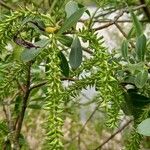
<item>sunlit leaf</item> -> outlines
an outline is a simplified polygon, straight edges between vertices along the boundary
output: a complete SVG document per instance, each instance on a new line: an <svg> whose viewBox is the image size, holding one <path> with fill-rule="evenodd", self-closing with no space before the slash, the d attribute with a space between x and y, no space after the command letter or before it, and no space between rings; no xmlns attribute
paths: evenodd
<svg viewBox="0 0 150 150"><path fill-rule="evenodd" d="M61 35L62 36L58 36L58 39L60 43L68 47L70 47L73 41L73 38L69 36Z"/></svg>
<svg viewBox="0 0 150 150"><path fill-rule="evenodd" d="M144 34L140 35L142 36L137 37L136 44L136 51L137 59L140 61L144 61L146 49L146 38Z"/></svg>
<svg viewBox="0 0 150 150"><path fill-rule="evenodd" d="M150 136L150 118L149 118L145 120L140 123L137 128L138 133L139 133L146 136Z"/></svg>
<svg viewBox="0 0 150 150"><path fill-rule="evenodd" d="M138 88L142 88L146 83L148 79L148 71L147 70L143 70L141 71L136 75L135 80L135 84Z"/></svg>
<svg viewBox="0 0 150 150"><path fill-rule="evenodd" d="M78 7L78 3L74 1L70 0L72 1L69 1L65 6L65 10L67 15L67 19L68 18L79 9Z"/></svg>
<svg viewBox="0 0 150 150"><path fill-rule="evenodd" d="M48 39L44 39L40 41L39 41L33 44L40 47L41 48L32 48L28 49L28 48L24 50L21 54L21 60L25 62L27 62L33 60L43 49L49 42L49 40Z"/></svg>
<svg viewBox="0 0 150 150"><path fill-rule="evenodd" d="M76 24L83 14L85 12L86 8L82 8L78 10L69 17L64 23L58 32L58 34L61 34L75 25L76 25Z"/></svg>
<svg viewBox="0 0 150 150"><path fill-rule="evenodd" d="M137 17L134 13L133 11L130 11L132 18L134 26L136 31L136 35L139 36L143 33L142 25L141 24Z"/></svg>
<svg viewBox="0 0 150 150"><path fill-rule="evenodd" d="M76 36L73 41L72 45L71 46L71 51L69 57L69 62L73 70L74 69L75 69L79 67L82 61L82 49L80 41L78 37Z"/></svg>
<svg viewBox="0 0 150 150"><path fill-rule="evenodd" d="M125 39L122 44L121 50L123 58L124 57L127 61L128 57L128 43Z"/></svg>

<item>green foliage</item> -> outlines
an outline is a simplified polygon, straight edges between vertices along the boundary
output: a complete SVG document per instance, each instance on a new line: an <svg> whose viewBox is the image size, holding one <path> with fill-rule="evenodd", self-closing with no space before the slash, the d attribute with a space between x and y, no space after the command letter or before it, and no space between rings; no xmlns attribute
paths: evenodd
<svg viewBox="0 0 150 150"><path fill-rule="evenodd" d="M83 14L85 12L86 8L82 7L84 8L81 8L73 13L68 19L66 19L64 23L58 32L58 34L61 34L75 25L76 25L76 24Z"/></svg>
<svg viewBox="0 0 150 150"><path fill-rule="evenodd" d="M37 6L23 8L10 12L0 20L0 108L3 108L4 116L0 124L0 147L6 146L9 150L15 146L17 150L23 148L28 148L25 137L21 129L23 124L27 122L32 123L30 116L30 112L41 111L44 115L43 119L45 132L43 148L53 150L59 150L63 149L63 134L62 130L65 119L73 114L77 115L74 111L76 107L81 108L81 103L78 104L78 98L84 89L91 88L95 88L97 94L95 98L86 104L96 104L98 113L102 110L106 116L106 120L105 124L110 128L115 128L123 116L132 116L134 122L133 129L126 147L131 150L139 150L142 137L140 133L144 135L150 135L146 130L149 122L145 119L149 118L149 109L146 107L150 104L149 71L149 58L147 57L149 49L148 46L149 39L143 34L144 28L132 10L127 10L131 12L131 17L136 35L131 31L122 43L120 51L113 51L109 53L107 48L104 43L104 38L97 33L98 28L94 28L95 22L100 18L104 19L114 8L109 6L118 6L114 9L127 6L123 1L97 1L99 5L103 7L106 14L99 15L98 8L92 16L85 6L74 1L51 1L49 5L49 11L41 7L41 11L37 8L41 5L37 2ZM80 20L85 11L89 18L86 20ZM83 23L83 27L77 30L76 25L79 21ZM136 4L136 1L127 1L128 5ZM70 148L77 149L77 145L69 144ZM126 88L127 84L133 86L133 89ZM8 44L12 46L12 50L7 49ZM88 44L87 48L83 47L83 43ZM51 29L51 32L46 32L46 29ZM64 80L70 81L65 84ZM116 56L121 53L123 55ZM113 22L111 21L108 26Z"/></svg>
<svg viewBox="0 0 150 150"><path fill-rule="evenodd" d="M138 126L138 133L139 133L146 136L150 136L150 131L149 133L150 129L150 125L149 127L150 123L150 118L147 119L141 122Z"/></svg>
<svg viewBox="0 0 150 150"><path fill-rule="evenodd" d="M75 69L79 67L82 61L82 49L79 38L76 36L73 41L71 47L71 51L69 57L69 62L73 70L74 69Z"/></svg>

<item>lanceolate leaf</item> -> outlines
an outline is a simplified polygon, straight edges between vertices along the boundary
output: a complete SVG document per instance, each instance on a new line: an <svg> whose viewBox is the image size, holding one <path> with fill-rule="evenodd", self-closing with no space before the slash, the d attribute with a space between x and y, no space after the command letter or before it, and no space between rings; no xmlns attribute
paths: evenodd
<svg viewBox="0 0 150 150"><path fill-rule="evenodd" d="M146 48L146 38L144 34L140 35L142 36L137 37L136 46L136 51L137 59L140 61L144 61L145 54Z"/></svg>
<svg viewBox="0 0 150 150"><path fill-rule="evenodd" d="M147 119L143 121L139 124L137 130L138 130L138 134L139 133L146 136L150 136L150 118Z"/></svg>
<svg viewBox="0 0 150 150"><path fill-rule="evenodd" d="M148 71L147 70L143 70L137 74L135 80L135 84L138 88L142 88L146 83L148 79Z"/></svg>
<svg viewBox="0 0 150 150"><path fill-rule="evenodd" d="M142 25L141 24L136 16L133 11L130 11L131 13L132 18L134 26L136 31L136 35L139 36L143 33Z"/></svg>
<svg viewBox="0 0 150 150"><path fill-rule="evenodd" d="M68 62L66 58L62 52L61 51L58 55L60 59L61 63L60 64L61 70L63 75L67 77L69 76L69 67Z"/></svg>
<svg viewBox="0 0 150 150"><path fill-rule="evenodd" d="M65 6L65 10L67 15L67 19L68 18L79 9L78 7L78 3L74 1L70 0L72 1L69 1Z"/></svg>
<svg viewBox="0 0 150 150"><path fill-rule="evenodd" d="M43 39L43 40L36 42L35 45L41 47L39 48L35 48L25 49L21 54L21 60L24 60L22 61L27 62L32 60L43 50L43 46L44 48L49 42L49 40L47 39Z"/></svg>
<svg viewBox="0 0 150 150"><path fill-rule="evenodd" d="M71 50L69 58L69 62L73 70L74 69L75 69L79 67L82 61L82 49L80 41L78 37L76 36L74 40L73 41L72 45L71 46Z"/></svg>
<svg viewBox="0 0 150 150"><path fill-rule="evenodd" d="M85 12L86 8L83 8L79 9L68 18L64 23L58 32L58 34L61 34L72 27L76 24L83 14Z"/></svg>
<svg viewBox="0 0 150 150"><path fill-rule="evenodd" d="M70 47L73 41L73 38L69 36L61 35L62 36L58 36L58 39L60 43L68 47Z"/></svg>
<svg viewBox="0 0 150 150"><path fill-rule="evenodd" d="M127 61L128 57L128 43L125 39L125 41L123 41L121 49L122 55Z"/></svg>

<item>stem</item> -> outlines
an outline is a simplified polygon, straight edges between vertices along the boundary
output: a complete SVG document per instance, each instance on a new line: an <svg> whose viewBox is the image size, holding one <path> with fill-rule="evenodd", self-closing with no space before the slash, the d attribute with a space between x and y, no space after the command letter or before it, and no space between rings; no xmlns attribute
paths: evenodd
<svg viewBox="0 0 150 150"><path fill-rule="evenodd" d="M26 108L27 108L27 104L30 93L31 76L31 62L29 62L28 67L27 74L27 78L26 89L25 94L23 99L22 108L20 113L18 117L18 120L16 124L15 137L15 143L14 150L18 150L20 149L19 146L19 138L23 122L25 114Z"/></svg>
<svg viewBox="0 0 150 150"><path fill-rule="evenodd" d="M130 120L127 122L119 129L107 139L100 145L96 148L93 150L98 150L99 148L99 150L107 143L112 139L123 130L134 120Z"/></svg>

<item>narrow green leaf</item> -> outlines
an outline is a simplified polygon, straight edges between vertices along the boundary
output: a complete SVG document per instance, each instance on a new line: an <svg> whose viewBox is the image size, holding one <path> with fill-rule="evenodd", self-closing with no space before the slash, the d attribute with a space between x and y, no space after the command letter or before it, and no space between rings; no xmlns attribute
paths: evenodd
<svg viewBox="0 0 150 150"><path fill-rule="evenodd" d="M144 34L140 35L142 36L137 37L136 44L136 51L137 59L140 61L144 61L146 48L146 38Z"/></svg>
<svg viewBox="0 0 150 150"><path fill-rule="evenodd" d="M66 58L62 52L61 51L58 55L60 59L61 63L60 62L60 67L63 75L67 77L69 76L69 67L68 62Z"/></svg>
<svg viewBox="0 0 150 150"><path fill-rule="evenodd" d="M143 33L143 31L142 26L137 17L134 13L133 11L130 11L133 22L136 32L136 35L139 36Z"/></svg>
<svg viewBox="0 0 150 150"><path fill-rule="evenodd" d="M33 109L41 109L43 105L44 104L30 104L29 103L28 108Z"/></svg>
<svg viewBox="0 0 150 150"><path fill-rule="evenodd" d="M33 44L36 44L34 45L41 47L39 48L35 48L25 49L21 54L21 60L25 62L27 62L32 60L43 50L43 46L44 48L49 42L49 40L48 39L44 39L40 41L39 41Z"/></svg>
<svg viewBox="0 0 150 150"><path fill-rule="evenodd" d="M68 18L79 9L78 7L78 3L74 1L70 0L72 1L69 1L65 6L65 10L67 15L67 19Z"/></svg>
<svg viewBox="0 0 150 150"><path fill-rule="evenodd" d="M149 118L145 120L140 123L137 128L138 133L139 133L146 136L150 136L150 118Z"/></svg>
<svg viewBox="0 0 150 150"><path fill-rule="evenodd" d="M136 33L134 32L136 32L134 27L133 25L129 32L127 36L127 39L130 39L136 36Z"/></svg>
<svg viewBox="0 0 150 150"><path fill-rule="evenodd" d="M85 11L88 16L91 17L90 11L88 9ZM85 7L83 4L79 3L78 2L78 7L81 8Z"/></svg>
<svg viewBox="0 0 150 150"><path fill-rule="evenodd" d="M64 23L58 32L58 34L61 34L72 27L76 24L83 14L85 12L86 8L83 8L79 9L68 18Z"/></svg>
<svg viewBox="0 0 150 150"><path fill-rule="evenodd" d="M73 69L77 69L80 65L82 61L82 49L80 41L78 37L76 36L73 41L72 45L71 46L71 51L69 57L69 62L72 68Z"/></svg>
<svg viewBox="0 0 150 150"><path fill-rule="evenodd" d="M128 44L127 40L124 40L122 44L122 45L121 49L122 55L125 59L126 61L128 58Z"/></svg>
<svg viewBox="0 0 150 150"><path fill-rule="evenodd" d="M65 46L70 47L73 41L73 38L69 36L61 35L62 36L58 36L58 41Z"/></svg>
<svg viewBox="0 0 150 150"><path fill-rule="evenodd" d="M135 84L138 88L142 88L146 83L148 79L148 71L147 70L143 70L138 73L137 74L135 77Z"/></svg>

